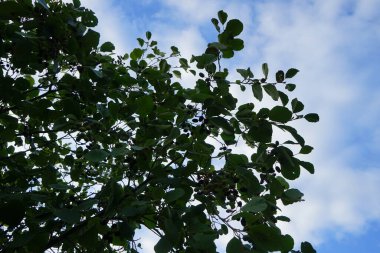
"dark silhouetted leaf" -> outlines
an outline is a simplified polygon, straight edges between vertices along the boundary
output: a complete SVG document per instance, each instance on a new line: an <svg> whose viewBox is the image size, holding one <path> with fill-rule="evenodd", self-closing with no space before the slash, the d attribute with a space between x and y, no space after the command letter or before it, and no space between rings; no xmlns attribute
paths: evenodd
<svg viewBox="0 0 380 253"><path fill-rule="evenodd" d="M309 122L318 122L319 120L319 115L315 113L312 113L304 115L304 118Z"/></svg>
<svg viewBox="0 0 380 253"><path fill-rule="evenodd" d="M295 76L299 71L299 70L294 68L290 68L289 71L288 69L285 75L285 78L291 78Z"/></svg>
<svg viewBox="0 0 380 253"><path fill-rule="evenodd" d="M291 121L292 113L288 108L281 106L275 106L275 107L271 109L269 115L269 119L282 123L287 123L290 119Z"/></svg>

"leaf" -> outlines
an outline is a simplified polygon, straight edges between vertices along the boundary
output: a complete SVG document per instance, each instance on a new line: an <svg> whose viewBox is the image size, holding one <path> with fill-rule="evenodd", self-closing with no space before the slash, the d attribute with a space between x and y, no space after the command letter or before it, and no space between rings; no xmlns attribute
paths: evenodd
<svg viewBox="0 0 380 253"><path fill-rule="evenodd" d="M287 222L290 222L291 221L290 218L289 218L285 216L278 216L277 215L276 220Z"/></svg>
<svg viewBox="0 0 380 253"><path fill-rule="evenodd" d="M288 96L283 92L282 91L278 91L279 96L283 106L286 106L288 104L289 100Z"/></svg>
<svg viewBox="0 0 380 253"><path fill-rule="evenodd" d="M177 70L173 70L173 72L174 76L181 79L181 72Z"/></svg>
<svg viewBox="0 0 380 253"><path fill-rule="evenodd" d="M259 197L252 197L252 199L244 205L241 209L241 211L246 212L251 212L255 213L265 211L267 207L267 203L266 202L263 198Z"/></svg>
<svg viewBox="0 0 380 253"><path fill-rule="evenodd" d="M146 116L152 112L154 107L154 105L153 100L151 96L141 96L143 97L139 97L136 101L137 109L137 113L141 115L142 116Z"/></svg>
<svg viewBox="0 0 380 253"><path fill-rule="evenodd" d="M296 98L294 98L291 103L292 107L292 111L295 113L301 112L304 108L304 106L302 102L301 102Z"/></svg>
<svg viewBox="0 0 380 253"><path fill-rule="evenodd" d="M284 123L288 122L290 119L291 121L292 113L288 108L281 106L276 106L270 110L269 115L269 119L279 122Z"/></svg>
<svg viewBox="0 0 380 253"><path fill-rule="evenodd" d="M304 118L309 122L313 122L314 123L319 121L319 115L315 113L310 113L305 115L304 114Z"/></svg>
<svg viewBox="0 0 380 253"><path fill-rule="evenodd" d="M63 208L61 209L55 209L54 208L53 213L63 221L70 224L74 224L79 222L80 220L81 215L79 211L74 209L71 209Z"/></svg>
<svg viewBox="0 0 380 253"><path fill-rule="evenodd" d="M100 162L106 159L109 155L110 154L106 151L102 149L94 149L85 154L84 158L92 162Z"/></svg>
<svg viewBox="0 0 380 253"><path fill-rule="evenodd" d="M315 249L313 247L309 242L302 242L301 245L301 253L317 253Z"/></svg>
<svg viewBox="0 0 380 253"><path fill-rule="evenodd" d="M313 149L314 148L308 145L306 145L302 147L300 151L301 154L308 154L312 152Z"/></svg>
<svg viewBox="0 0 380 253"><path fill-rule="evenodd" d="M219 21L215 18L212 18L211 21L217 31L220 33Z"/></svg>
<svg viewBox="0 0 380 253"><path fill-rule="evenodd" d="M267 143L271 142L272 138L273 129L272 128L272 124L265 120L259 120L256 126L251 127L248 133L248 137L252 139L254 141L260 142Z"/></svg>
<svg viewBox="0 0 380 253"><path fill-rule="evenodd" d="M140 47L143 47L144 44L144 40L141 38L137 38L138 43Z"/></svg>
<svg viewBox="0 0 380 253"><path fill-rule="evenodd" d="M267 63L263 63L262 66L262 71L264 75L264 78L267 79L268 77L269 70L268 65Z"/></svg>
<svg viewBox="0 0 380 253"><path fill-rule="evenodd" d="M130 58L133 60L137 60L141 58L144 52L144 50L139 48L135 48L135 50L134 48L130 54Z"/></svg>
<svg viewBox="0 0 380 253"><path fill-rule="evenodd" d="M284 192L284 195L290 199L290 200L295 201L300 201L304 195L304 194L297 189L295 189L291 188L293 189L289 189Z"/></svg>
<svg viewBox="0 0 380 253"><path fill-rule="evenodd" d="M233 39L230 44L230 45L233 50L238 51L242 50L244 47L244 41L241 39Z"/></svg>
<svg viewBox="0 0 380 253"><path fill-rule="evenodd" d="M285 78L291 78L295 76L299 71L299 70L294 68L290 68L289 71L288 69L285 75Z"/></svg>
<svg viewBox="0 0 380 253"><path fill-rule="evenodd" d="M114 47L113 43L109 42L106 42L102 44L100 48L101 51L104 52L113 52L111 51L115 50L115 45Z"/></svg>
<svg viewBox="0 0 380 253"><path fill-rule="evenodd" d="M185 193L185 191L181 188L177 188L173 190L166 193L164 199L165 197L165 200L169 203L174 201L182 197Z"/></svg>
<svg viewBox="0 0 380 253"><path fill-rule="evenodd" d="M297 130L290 126L284 125L279 126L278 124L278 127L284 130L285 130L290 133L297 142L302 146L306 145L305 144L305 141L303 137L298 134Z"/></svg>
<svg viewBox="0 0 380 253"><path fill-rule="evenodd" d="M249 76L249 71L246 69L236 69L237 72L245 79L247 79Z"/></svg>
<svg viewBox="0 0 380 253"><path fill-rule="evenodd" d="M276 72L276 82L278 83L282 83L284 80L284 73L281 69L280 71Z"/></svg>
<svg viewBox="0 0 380 253"><path fill-rule="evenodd" d="M266 93L271 96L273 100L277 101L279 97L279 94L276 88L273 84L265 84L267 85L263 85L263 87Z"/></svg>
<svg viewBox="0 0 380 253"><path fill-rule="evenodd" d="M299 161L299 165L304 168L308 171L310 172L308 173L314 174L315 171L314 166L312 163L304 161Z"/></svg>
<svg viewBox="0 0 380 253"><path fill-rule="evenodd" d="M81 4L80 0L73 0L73 4L75 8L79 8L81 5Z"/></svg>
<svg viewBox="0 0 380 253"><path fill-rule="evenodd" d="M218 15L218 17L219 21L223 24L225 24L226 20L227 22L228 14L226 13L222 10L220 10L217 15Z"/></svg>
<svg viewBox="0 0 380 253"><path fill-rule="evenodd" d="M232 36L236 36L240 34L243 30L243 24L240 20L236 19L232 19L228 21L226 26L225 31L228 31Z"/></svg>
<svg viewBox="0 0 380 253"><path fill-rule="evenodd" d="M252 225L248 231L248 234L255 243L259 252L271 252L275 251L288 252L290 244L289 243L289 239L282 235L280 231L277 227L271 226L264 224L258 225Z"/></svg>
<svg viewBox="0 0 380 253"><path fill-rule="evenodd" d="M261 101L263 97L263 93L261 85L259 82L254 82L252 85L252 90L254 97L260 101Z"/></svg>
<svg viewBox="0 0 380 253"><path fill-rule="evenodd" d="M146 39L149 40L151 39L152 33L149 31L147 31L146 34Z"/></svg>
<svg viewBox="0 0 380 253"><path fill-rule="evenodd" d="M209 118L210 123L211 123L216 126L222 129L227 133L225 134L234 134L234 129L229 123L227 120L221 117L218 116L216 117Z"/></svg>
<svg viewBox="0 0 380 253"><path fill-rule="evenodd" d="M245 248L241 241L238 238L234 237L228 242L228 243L226 247L226 253L246 253L251 252L246 248Z"/></svg>
<svg viewBox="0 0 380 253"><path fill-rule="evenodd" d="M154 247L155 252L158 253L168 253L172 248L172 247L169 240L164 236L165 237L160 238L160 239Z"/></svg>
<svg viewBox="0 0 380 253"><path fill-rule="evenodd" d="M90 51L91 50L97 47L99 43L100 35L99 33L91 29L89 29L86 34L82 37L82 43L85 48Z"/></svg>
<svg viewBox="0 0 380 253"><path fill-rule="evenodd" d="M296 86L297 85L290 83L288 83L285 85L285 89L290 90L288 91L292 91L295 90Z"/></svg>

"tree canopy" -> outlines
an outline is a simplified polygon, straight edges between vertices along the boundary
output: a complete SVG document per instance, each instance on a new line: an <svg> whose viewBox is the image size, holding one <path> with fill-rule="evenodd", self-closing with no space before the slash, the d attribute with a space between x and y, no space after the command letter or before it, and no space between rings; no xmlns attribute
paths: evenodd
<svg viewBox="0 0 380 253"><path fill-rule="evenodd" d="M177 47L171 46L171 52L161 51L149 32L137 40L139 46L127 54L117 56L113 42L99 43L100 34L93 29L98 22L94 12L82 6L79 0L66 3L59 1L5 0L0 3L0 252L141 252L141 243L135 236L136 230L142 228L151 230L160 237L154 248L157 253L178 252L216 252L216 239L231 232L233 236L225 248L226 253L243 252L261 253L277 251L311 253L316 252L309 242L303 242L299 248L290 235L281 233L277 222L289 222L289 218L281 215L279 204L288 205L304 200L301 191L291 187L290 182L298 178L302 169L314 174L314 166L309 162L300 160L298 154L308 154L313 150L290 123L296 120L319 121L318 115L314 113L303 114L304 104L296 98L287 97L297 86L289 81L299 72L294 68L270 74L268 64L262 64L262 73L254 75L250 68L236 69L241 79L231 80L229 70L221 65L244 47L244 42L239 36L243 30L243 23L237 19L230 19L225 11L219 11L211 21L218 33L217 39L206 46L204 53L188 59L182 58ZM242 104L231 93L231 86L238 86L253 102ZM194 75L197 79L192 88L185 88L181 83L182 75ZM273 137L276 131L282 131L290 140L281 143ZM271 108L255 106L266 96L273 101ZM236 145L247 145L249 155L236 152Z"/></svg>

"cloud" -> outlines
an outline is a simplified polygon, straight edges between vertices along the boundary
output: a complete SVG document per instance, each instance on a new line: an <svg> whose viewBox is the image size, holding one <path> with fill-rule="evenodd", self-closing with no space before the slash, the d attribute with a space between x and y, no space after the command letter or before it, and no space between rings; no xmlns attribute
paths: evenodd
<svg viewBox="0 0 380 253"><path fill-rule="evenodd" d="M372 153L380 143L378 138L380 130L377 122L379 118L377 96L380 89L369 86L380 63L379 59L371 62L371 54L375 53L380 54L378 47L380 40L379 33L373 29L380 26L368 25L370 21L379 24L379 14L370 10L379 8L379 1L364 1L369 5L364 5L363 1L294 1L282 2L277 1L268 3L264 2L256 6L258 15L256 20L257 30L251 36L252 43L259 40L261 48L259 58L274 65L276 69L290 64L302 70L295 80L299 83L296 95L305 103L307 111L317 111L321 117L321 122L312 126L305 123L297 123L297 128L311 145L316 148L311 157L317 168L316 175L306 176L295 184L304 192L306 201L284 209L292 219L292 223L281 225L287 231L294 235L297 241L307 239L317 244L325 242L331 234L338 237L351 233L356 234L364 232L369 224L375 220L380 221L379 203L376 198L380 192L380 167L368 167L368 161L362 159L362 148ZM372 157L376 162L380 159ZM245 55L248 59L253 56ZM366 144L371 143L372 147Z"/></svg>

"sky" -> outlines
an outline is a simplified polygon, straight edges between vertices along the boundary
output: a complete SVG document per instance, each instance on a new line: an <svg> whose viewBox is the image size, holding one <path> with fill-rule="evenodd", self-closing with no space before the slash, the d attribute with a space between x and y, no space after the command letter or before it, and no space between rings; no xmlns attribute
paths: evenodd
<svg viewBox="0 0 380 253"><path fill-rule="evenodd" d="M245 43L245 48L231 61L225 63L229 69L251 67L254 73L261 74L261 63L267 62L272 73L279 69L297 68L301 70L293 80L298 85L294 95L304 103L306 112L317 112L320 116L320 122L313 124L301 122L295 125L308 144L314 147L314 151L305 158L314 163L316 170L314 175L303 174L293 185L305 193L305 201L282 210L293 220L288 224L280 225L284 232L291 234L297 242L305 240L312 242L319 253L380 252L380 81L380 0L249 0L122 0L116 1L82 0L83 5L93 10L99 19L99 24L96 30L100 32L102 41L111 41L116 45L117 53L122 54L138 46L136 38L145 36L145 31L151 31L160 48L167 49L172 45L177 46L185 57L203 53L208 43L214 41L216 34L210 20L221 9L227 12L230 18L239 18L244 24L244 30L241 36ZM151 253L156 239L142 232L143 252ZM240 102L249 102L254 99L233 90ZM193 85L192 78L184 77L184 85ZM220 248L229 241L225 238L217 243Z"/></svg>

